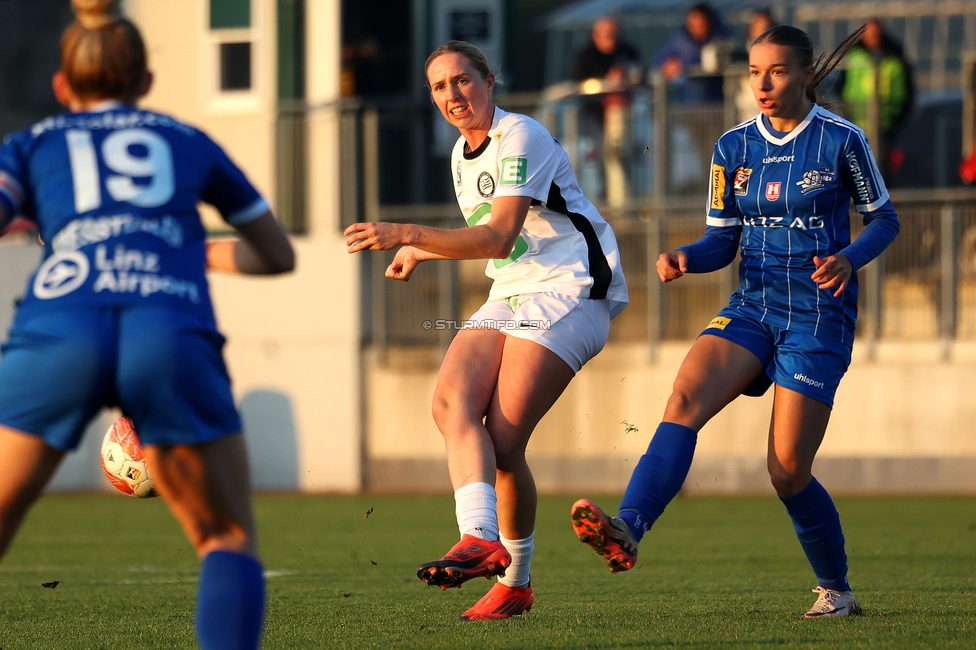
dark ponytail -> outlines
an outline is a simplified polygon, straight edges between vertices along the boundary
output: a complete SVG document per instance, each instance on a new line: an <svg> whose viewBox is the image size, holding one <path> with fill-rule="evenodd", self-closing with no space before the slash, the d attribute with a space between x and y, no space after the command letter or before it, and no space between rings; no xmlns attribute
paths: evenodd
<svg viewBox="0 0 976 650"><path fill-rule="evenodd" d="M806 89L806 96L812 103L817 103L817 90L824 81L843 59L850 49L857 44L867 26L862 26L847 36L829 55L825 52L814 60L814 50L812 41L804 31L792 26L781 25L769 29L757 38L754 44L767 43L788 47L793 51L797 58L800 67L804 69L812 66L816 69L812 82Z"/></svg>

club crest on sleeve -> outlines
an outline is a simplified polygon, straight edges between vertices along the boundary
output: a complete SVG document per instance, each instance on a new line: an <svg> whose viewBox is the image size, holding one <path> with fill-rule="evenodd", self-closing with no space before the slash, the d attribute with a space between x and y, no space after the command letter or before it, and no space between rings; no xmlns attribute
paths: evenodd
<svg viewBox="0 0 976 650"><path fill-rule="evenodd" d="M485 171L480 174L477 181L477 188L480 195L484 198L491 198L494 192L495 186L494 180L489 173Z"/></svg>
<svg viewBox="0 0 976 650"><path fill-rule="evenodd" d="M746 196L748 193L749 180L753 169L740 168L735 171L733 182L733 190L735 196Z"/></svg>
<svg viewBox="0 0 976 650"><path fill-rule="evenodd" d="M765 196L768 201L777 201L781 194L781 182L768 182L766 186Z"/></svg>

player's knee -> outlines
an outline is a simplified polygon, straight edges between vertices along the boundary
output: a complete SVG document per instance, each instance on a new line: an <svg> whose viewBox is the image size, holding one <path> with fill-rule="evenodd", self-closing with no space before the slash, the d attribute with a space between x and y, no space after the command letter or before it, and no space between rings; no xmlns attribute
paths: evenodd
<svg viewBox="0 0 976 650"><path fill-rule="evenodd" d="M431 413L435 424L443 435L448 428L451 413L450 400L443 394L439 391L435 391L432 402Z"/></svg>
<svg viewBox="0 0 976 650"><path fill-rule="evenodd" d="M665 413L665 420L671 422L683 422L691 418L695 407L691 394L676 384L667 402Z"/></svg>
<svg viewBox="0 0 976 650"><path fill-rule="evenodd" d="M459 424L466 421L466 414L463 407L463 400L457 395L441 388L435 391L432 403L432 416L436 425L440 431L445 436L459 428Z"/></svg>
<svg viewBox="0 0 976 650"><path fill-rule="evenodd" d="M498 439L493 437L493 445L497 468L504 471L513 472L525 465L525 443L519 438L514 436Z"/></svg>
<svg viewBox="0 0 976 650"><path fill-rule="evenodd" d="M778 495L785 498L794 495L804 488L810 479L808 474L800 471L787 469L781 465L769 466L770 480Z"/></svg>
<svg viewBox="0 0 976 650"><path fill-rule="evenodd" d="M173 510L181 523L187 536L200 558L213 551L219 550L250 554L256 554L256 541L254 533L230 517L218 516L211 512L201 511L190 513L180 513L178 507Z"/></svg>

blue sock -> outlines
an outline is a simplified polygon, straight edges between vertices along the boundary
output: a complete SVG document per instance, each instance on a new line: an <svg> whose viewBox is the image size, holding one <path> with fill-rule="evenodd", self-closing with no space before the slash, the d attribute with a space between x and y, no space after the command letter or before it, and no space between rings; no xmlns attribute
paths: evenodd
<svg viewBox="0 0 976 650"><path fill-rule="evenodd" d="M205 556L202 564L197 602L196 626L199 643L204 650L234 650L258 648L260 640L264 610L265 586L262 566L258 561L246 555L225 551L214 551Z"/></svg>
<svg viewBox="0 0 976 650"><path fill-rule="evenodd" d="M646 453L640 459L632 475L620 506L620 518L627 522L638 542L662 513L666 506L676 495L682 486L690 468L697 440L697 433L688 427L672 423L662 422L653 436Z"/></svg>
<svg viewBox="0 0 976 650"><path fill-rule="evenodd" d="M850 591L847 579L847 556L845 550L845 542L838 513L828 493L814 477L808 486L795 495L781 499L792 519L797 536L810 563L821 587L838 591Z"/></svg>

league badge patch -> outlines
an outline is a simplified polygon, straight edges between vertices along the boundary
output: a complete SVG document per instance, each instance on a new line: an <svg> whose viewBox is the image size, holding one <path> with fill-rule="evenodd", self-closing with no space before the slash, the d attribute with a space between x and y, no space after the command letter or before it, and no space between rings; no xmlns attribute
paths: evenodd
<svg viewBox="0 0 976 650"><path fill-rule="evenodd" d="M768 182L766 186L765 195L767 200L772 202L777 201L781 194L781 182Z"/></svg>
<svg viewBox="0 0 976 650"><path fill-rule="evenodd" d="M734 196L746 196L748 193L749 180L752 172L752 169L738 168L735 173L733 183Z"/></svg>

